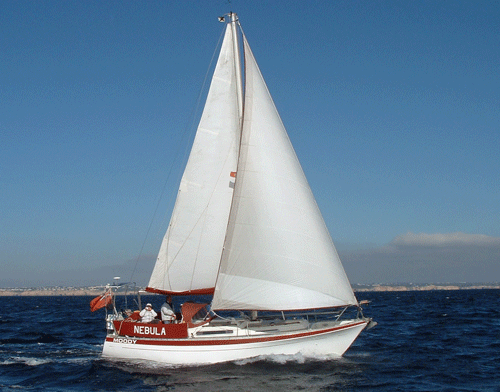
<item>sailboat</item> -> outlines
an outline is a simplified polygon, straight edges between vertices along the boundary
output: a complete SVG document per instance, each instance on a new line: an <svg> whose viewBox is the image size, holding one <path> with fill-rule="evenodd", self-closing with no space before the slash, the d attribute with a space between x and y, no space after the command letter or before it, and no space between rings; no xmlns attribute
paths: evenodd
<svg viewBox="0 0 500 392"><path fill-rule="evenodd" d="M146 292L165 295L212 299L208 304L190 300L183 303L175 321L165 323L158 319L142 323L138 311L118 311L115 307L107 313L107 331L102 354L103 358L136 359L179 365L207 364L273 355L342 356L371 320L363 315L297 157L236 15L232 13L218 19L226 24L223 40L203 112L179 188L175 205Z"/></svg>

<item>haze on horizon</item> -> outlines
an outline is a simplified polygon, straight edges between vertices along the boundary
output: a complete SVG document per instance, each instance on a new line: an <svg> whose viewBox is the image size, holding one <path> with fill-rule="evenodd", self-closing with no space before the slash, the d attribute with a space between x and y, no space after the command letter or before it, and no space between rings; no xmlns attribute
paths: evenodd
<svg viewBox="0 0 500 392"><path fill-rule="evenodd" d="M237 13L318 202L351 283L375 283L500 282L500 3L491 1L401 1L367 2L342 0L333 2L290 0L285 8L281 3L231 1L231 9ZM83 286L110 283L114 275L146 285L168 222L196 119L196 101L223 26L216 17L229 11L227 2L198 1L105 3L21 1L0 3L0 86L0 287Z"/></svg>

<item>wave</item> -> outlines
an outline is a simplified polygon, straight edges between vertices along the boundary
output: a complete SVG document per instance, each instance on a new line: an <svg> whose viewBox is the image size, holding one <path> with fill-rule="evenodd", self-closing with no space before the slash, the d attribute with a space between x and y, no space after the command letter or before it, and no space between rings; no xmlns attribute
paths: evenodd
<svg viewBox="0 0 500 392"><path fill-rule="evenodd" d="M1 362L0 361L0 365L16 365L21 364L29 366L38 366L53 362L53 360L49 358L44 358L24 357L14 357L5 360Z"/></svg>

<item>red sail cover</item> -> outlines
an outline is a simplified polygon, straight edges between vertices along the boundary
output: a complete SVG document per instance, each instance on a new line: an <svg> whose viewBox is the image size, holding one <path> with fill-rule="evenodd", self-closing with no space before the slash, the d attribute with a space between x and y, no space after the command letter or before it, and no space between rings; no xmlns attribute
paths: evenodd
<svg viewBox="0 0 500 392"><path fill-rule="evenodd" d="M98 296L91 300L90 305L90 310L93 312L97 310L107 306L107 305L111 304L112 300L112 295L111 290L107 290L103 295Z"/></svg>

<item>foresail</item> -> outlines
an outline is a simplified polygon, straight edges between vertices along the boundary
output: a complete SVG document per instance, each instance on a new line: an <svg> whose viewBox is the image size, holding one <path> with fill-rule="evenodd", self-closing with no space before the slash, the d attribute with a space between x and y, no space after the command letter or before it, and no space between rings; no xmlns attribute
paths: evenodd
<svg viewBox="0 0 500 392"><path fill-rule="evenodd" d="M157 292L184 293L206 293L213 292L227 225L235 178L230 177L230 173L236 171L239 136L239 117L236 92L234 49L230 25L228 24L205 106L186 167L183 175L169 226L162 243L156 263L147 290Z"/></svg>
<svg viewBox="0 0 500 392"><path fill-rule="evenodd" d="M231 212L227 236L212 305L212 309L296 310L341 306L357 302L310 188L248 44L244 38L246 74L245 81L245 106L241 148L233 204Z"/></svg>

